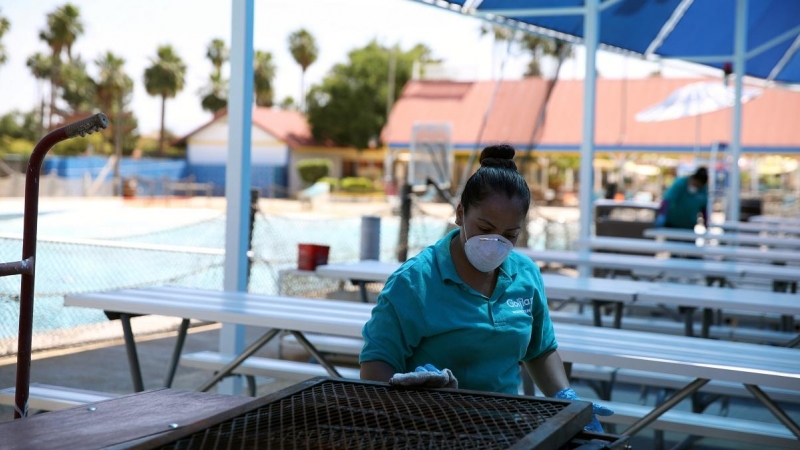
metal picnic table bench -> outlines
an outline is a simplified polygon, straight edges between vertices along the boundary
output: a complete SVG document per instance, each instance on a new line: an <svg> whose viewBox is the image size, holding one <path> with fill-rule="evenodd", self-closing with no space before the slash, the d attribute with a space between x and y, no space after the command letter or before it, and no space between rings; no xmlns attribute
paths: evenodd
<svg viewBox="0 0 800 450"><path fill-rule="evenodd" d="M621 328L623 306L635 303L658 304L677 306L684 316L685 334L691 337L694 333L693 314L696 309L703 310L701 337L709 337L713 309L726 309L778 314L782 316L781 331L791 332L794 328L794 316L800 316L800 302L796 295L781 293L740 289L723 289L697 285L685 286L674 283L659 283L621 279L589 278L578 278L544 273L543 279L548 299L588 299L592 302L594 326L601 326L602 320L601 308L606 304L614 305L613 327ZM315 272L322 277L384 283L401 264L368 260L352 263L343 263L318 266ZM795 338L785 345L794 347L799 339Z"/></svg>
<svg viewBox="0 0 800 450"><path fill-rule="evenodd" d="M694 241L698 239L714 240L727 245L737 245L764 246L787 249L800 249L800 238L765 236L756 235L748 233L724 233L720 234L708 233L697 233L691 230L674 229L664 228L652 228L644 231L643 236L649 238L653 238L688 241Z"/></svg>
<svg viewBox="0 0 800 450"><path fill-rule="evenodd" d="M670 410L685 398L696 392L711 379L744 384L754 397L764 404L789 431L775 431L774 427L757 435L765 434L784 444L800 437L800 428L760 387L796 390L800 384L800 360L795 349L640 332L557 323L556 328L562 358L567 362L600 365L697 378L660 405L651 409L622 433L632 436ZM372 305L355 302L287 297L181 288L145 288L66 296L66 305L121 311L128 314L157 314L262 327L270 329L238 355L227 355L215 369L217 373L198 389L204 391L248 361L254 353L283 330L291 334L319 363L332 376L341 377L341 373L325 359L305 335L309 333L319 333L351 338L360 338L362 328L370 316Z"/></svg>

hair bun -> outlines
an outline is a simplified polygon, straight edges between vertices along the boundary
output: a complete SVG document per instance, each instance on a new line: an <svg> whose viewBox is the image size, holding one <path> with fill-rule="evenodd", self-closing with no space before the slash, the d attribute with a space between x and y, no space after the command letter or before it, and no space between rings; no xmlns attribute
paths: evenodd
<svg viewBox="0 0 800 450"><path fill-rule="evenodd" d="M512 146L504 144L502 145L495 145L484 148L479 159L481 167L497 167L517 170L517 167L513 159L516 152Z"/></svg>

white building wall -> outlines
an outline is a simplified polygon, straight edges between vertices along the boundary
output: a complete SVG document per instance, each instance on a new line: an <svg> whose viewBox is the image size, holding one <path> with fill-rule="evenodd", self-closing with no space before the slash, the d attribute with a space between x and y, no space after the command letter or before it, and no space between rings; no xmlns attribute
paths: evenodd
<svg viewBox="0 0 800 450"><path fill-rule="evenodd" d="M223 118L203 129L187 140L187 159L190 164L219 165L225 165L227 160L227 147L228 127L227 118ZM284 166L289 163L289 149L287 145L271 134L253 125L252 130L251 165L261 165Z"/></svg>

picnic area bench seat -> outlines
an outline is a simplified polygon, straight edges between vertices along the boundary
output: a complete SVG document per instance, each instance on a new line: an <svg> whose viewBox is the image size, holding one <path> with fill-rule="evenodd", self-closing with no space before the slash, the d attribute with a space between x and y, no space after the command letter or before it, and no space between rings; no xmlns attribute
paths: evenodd
<svg viewBox="0 0 800 450"><path fill-rule="evenodd" d="M649 425L651 429L684 433L697 436L735 440L739 442L795 448L798 440L782 425L679 410L671 410ZM299 382L318 376L330 376L323 367L315 363L290 361L263 357L250 357L233 372L238 374L279 378ZM615 411L613 416L598 418L605 424L630 425L647 414L652 408L648 406L602 400L596 400ZM181 365L208 370L218 370L234 359L235 355L223 355L216 352L204 351L184 355L181 359ZM336 367L344 378L359 379L359 370L354 368ZM332 340L333 347L326 350L341 350L344 342ZM322 351L324 344L317 347ZM353 342L358 340L350 338Z"/></svg>
<svg viewBox="0 0 800 450"><path fill-rule="evenodd" d="M712 325L709 330L709 337L715 339L763 344L784 345L797 337L797 333L723 325ZM622 329L680 336L685 334L685 325L679 322L661 318L633 317L625 317L621 325ZM556 311L550 311L551 320L558 322L585 325L592 325L595 319L591 314ZM614 318L610 316L602 316L601 321L603 327L613 327ZM694 323L694 336L700 336L702 327L701 323Z"/></svg>
<svg viewBox="0 0 800 450"><path fill-rule="evenodd" d="M571 373L571 378L589 381L597 381L611 383L622 383L660 388L679 389L691 381L689 377L629 369L620 369L604 366L585 364L572 364ZM356 356L360 353L363 343L363 339L317 334L306 334L306 338L322 353ZM734 396L745 398L753 397L740 383L713 380L699 390L705 393ZM774 401L800 404L800 390L794 390L774 388L763 388L764 392L768 394ZM293 335L286 335L281 337L281 350L292 350L299 351L303 349ZM359 377L356 368L352 378ZM193 364L186 364L197 367Z"/></svg>
<svg viewBox="0 0 800 450"><path fill-rule="evenodd" d="M59 410L73 407L85 404L107 400L118 397L117 394L52 385L36 383L31 383L29 389L29 400L28 404L30 410L51 411ZM0 390L0 404L13 406L15 403L15 397L16 387L12 387Z"/></svg>
<svg viewBox="0 0 800 450"><path fill-rule="evenodd" d="M798 440L790 431L780 424L755 421L673 409L665 413L649 425L648 428L663 431L683 433L691 435L728 440L756 445L766 445L778 447L796 449L798 445ZM651 406L584 398L588 401L597 401L613 410L614 414L610 416L598 416L599 421L604 424L630 425L643 417L652 410Z"/></svg>
<svg viewBox="0 0 800 450"><path fill-rule="evenodd" d="M233 373L244 375L270 377L298 381L303 381L320 376L330 376L323 366L317 364L263 357L250 357L235 369ZM205 351L181 355L180 364L184 366L215 371L223 367L232 361L235 356L222 354L218 352ZM359 379L359 369L355 368L336 366L337 371L345 378Z"/></svg>

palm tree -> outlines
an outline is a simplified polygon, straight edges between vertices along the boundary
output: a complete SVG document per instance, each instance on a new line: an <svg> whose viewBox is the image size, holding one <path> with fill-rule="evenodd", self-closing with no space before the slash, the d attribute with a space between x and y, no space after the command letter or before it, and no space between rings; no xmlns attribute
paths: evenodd
<svg viewBox="0 0 800 450"><path fill-rule="evenodd" d="M39 82L39 90L41 97L39 115L39 127L37 136L42 137L44 129L44 121L45 99L43 85L45 80L51 79L53 67L52 58L41 53L38 52L27 59L26 64L32 74Z"/></svg>
<svg viewBox="0 0 800 450"><path fill-rule="evenodd" d="M294 59L301 68L301 85L300 100L301 110L305 110L305 86L304 79L307 68L314 63L317 59L319 51L315 38L306 29L301 29L291 34L288 39L289 49Z"/></svg>
<svg viewBox="0 0 800 450"><path fill-rule="evenodd" d="M227 106L228 84L226 80L222 79L221 75L212 74L209 82L207 85L200 89L199 93L201 97L201 105L202 109L216 114L220 110Z"/></svg>
<svg viewBox="0 0 800 450"><path fill-rule="evenodd" d="M86 63L79 57L67 61L60 66L60 82L62 89L62 98L66 104L67 109L63 110L55 109L55 113L65 116L71 114L82 111L87 112L92 110L96 95L95 90L96 86L94 81L88 73Z"/></svg>
<svg viewBox="0 0 800 450"><path fill-rule="evenodd" d="M274 92L272 84L276 73L276 68L273 62L271 52L256 51L254 58L254 90L255 102L257 106L265 106L269 107L273 106L274 100Z"/></svg>
<svg viewBox="0 0 800 450"><path fill-rule="evenodd" d="M221 70L223 65L228 61L230 56L229 51L225 44L224 40L217 38L211 41L207 47L206 56L211 62L214 68L214 74L221 76Z"/></svg>
<svg viewBox="0 0 800 450"><path fill-rule="evenodd" d="M492 78L496 78L496 57L498 44L514 42L515 38L515 31L508 27L497 25L482 24L480 30L480 35L483 36L491 34L493 40L492 44Z"/></svg>
<svg viewBox="0 0 800 450"><path fill-rule="evenodd" d="M0 14L0 41L2 39L6 32L8 32L10 28L10 23L8 19ZM1 41L0 43L0 65L6 64L7 59L7 55L5 49Z"/></svg>
<svg viewBox="0 0 800 450"><path fill-rule="evenodd" d="M72 47L78 36L82 34L84 30L80 15L79 9L74 5L67 3L47 15L47 28L39 33L40 39L47 43L51 50L52 68L50 75L51 87L50 92L49 125L52 126L57 92L62 83L61 64L61 53L66 50L68 59L72 61Z"/></svg>
<svg viewBox="0 0 800 450"><path fill-rule="evenodd" d="M76 40L84 31L83 23L80 18L80 12L77 6L68 3L63 6L57 8L55 12L48 15L48 27L51 33L60 41L62 49L66 52L68 60L72 61L72 48Z"/></svg>
<svg viewBox="0 0 800 450"><path fill-rule="evenodd" d="M122 191L119 173L119 165L122 154L122 138L125 96L133 90L133 81L123 70L125 60L109 51L96 60L99 72L96 90L98 100L108 115L115 111L116 122L113 127L115 160L114 167L114 187L115 195L120 195Z"/></svg>
<svg viewBox="0 0 800 450"><path fill-rule="evenodd" d="M227 103L228 85L226 80L222 76L222 67L229 59L229 50L222 39L217 38L212 40L207 47L206 56L211 62L214 69L212 73L208 84L200 89L199 93L201 97L201 105L203 109L214 113L226 107Z"/></svg>
<svg viewBox="0 0 800 450"><path fill-rule="evenodd" d="M161 111L161 122L159 140L159 154L163 156L164 148L165 126L165 106L167 98L173 98L184 88L186 71L187 69L185 64L170 45L158 46L156 58L151 58L151 63L150 67L146 68L144 74L144 83L148 94L152 96L160 96L162 100Z"/></svg>

